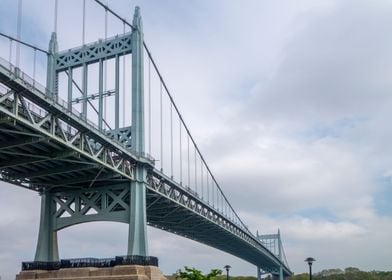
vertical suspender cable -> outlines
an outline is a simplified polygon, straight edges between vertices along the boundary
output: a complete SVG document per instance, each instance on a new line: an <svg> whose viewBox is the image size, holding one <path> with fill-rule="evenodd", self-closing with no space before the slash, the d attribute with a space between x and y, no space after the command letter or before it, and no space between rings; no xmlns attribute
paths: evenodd
<svg viewBox="0 0 392 280"><path fill-rule="evenodd" d="M204 191L203 176L203 161L201 160L200 162L201 166L200 164L201 170L200 176L201 178L201 196L203 200L204 198Z"/></svg>
<svg viewBox="0 0 392 280"><path fill-rule="evenodd" d="M22 12L22 0L18 0L18 7L17 24L17 38L20 42L21 38L21 30ZM16 44L16 67L19 67L20 57L20 44L18 41Z"/></svg>
<svg viewBox="0 0 392 280"><path fill-rule="evenodd" d="M226 206L226 202L225 204L226 201L224 197L223 198L223 193L222 195L222 214L227 214L227 212L225 212L226 208L225 210Z"/></svg>
<svg viewBox="0 0 392 280"><path fill-rule="evenodd" d="M54 19L54 32L57 33L57 28L58 18L57 20L58 16L58 0L55 0L55 4Z"/></svg>
<svg viewBox="0 0 392 280"><path fill-rule="evenodd" d="M219 191L220 196L221 208L221 210L220 208L222 215L224 212L224 203L223 196L221 191Z"/></svg>
<svg viewBox="0 0 392 280"><path fill-rule="evenodd" d="M190 186L190 153L189 138L189 134L187 134L187 167L188 183L188 189Z"/></svg>
<svg viewBox="0 0 392 280"><path fill-rule="evenodd" d="M274 249L273 250L276 255L276 240L274 240L273 243L273 247Z"/></svg>
<svg viewBox="0 0 392 280"><path fill-rule="evenodd" d="M195 180L194 178L195 184L195 188L196 194L198 190L197 181L197 152L195 146L194 148L194 170L195 174L194 172Z"/></svg>
<svg viewBox="0 0 392 280"><path fill-rule="evenodd" d="M219 202L219 206L218 207L221 213L222 211L222 196L220 192L218 191Z"/></svg>
<svg viewBox="0 0 392 280"><path fill-rule="evenodd" d="M170 135L171 145L170 149L171 153L171 177L173 180L173 104L174 103L170 102Z"/></svg>
<svg viewBox="0 0 392 280"><path fill-rule="evenodd" d="M148 59L148 98L148 117L149 121L148 126L148 133L149 151L149 155L151 155L151 133L152 129L151 110L151 61L149 57Z"/></svg>
<svg viewBox="0 0 392 280"><path fill-rule="evenodd" d="M9 39L9 43L10 41L9 46L9 61L11 65L12 63L12 44L13 46L12 41L13 43L12 39Z"/></svg>
<svg viewBox="0 0 392 280"><path fill-rule="evenodd" d="M225 200L223 196L223 194L221 191L221 210L222 214L224 214L225 206Z"/></svg>
<svg viewBox="0 0 392 280"><path fill-rule="evenodd" d="M207 193L207 202L209 205L210 200L209 202L209 174L207 169L206 180L206 185L207 191L206 189Z"/></svg>
<svg viewBox="0 0 392 280"><path fill-rule="evenodd" d="M180 185L182 185L182 126L181 119L179 119L179 146L180 162Z"/></svg>
<svg viewBox="0 0 392 280"><path fill-rule="evenodd" d="M216 189L216 208L218 211L219 213L219 196L218 187L214 188Z"/></svg>
<svg viewBox="0 0 392 280"><path fill-rule="evenodd" d="M82 80L82 92L83 96L82 109L83 120L85 121L87 120L88 108L88 101L87 97L88 85L88 65L85 63L83 63L82 70L83 75Z"/></svg>
<svg viewBox="0 0 392 280"><path fill-rule="evenodd" d="M114 112L115 116L115 127L116 139L118 139L120 123L119 116L120 118L120 58L119 54L116 54L115 57L115 75L114 73L115 79L115 108Z"/></svg>
<svg viewBox="0 0 392 280"><path fill-rule="evenodd" d="M98 110L98 126L100 131L103 131L103 89L103 84L104 80L103 75L103 58L99 59L99 69L98 73L99 77L99 84L98 89L99 93L98 104L99 109Z"/></svg>
<svg viewBox="0 0 392 280"><path fill-rule="evenodd" d="M36 70L36 53L37 51L34 47L34 51L33 66L33 86L35 86L35 82Z"/></svg>
<svg viewBox="0 0 392 280"><path fill-rule="evenodd" d="M82 31L82 45L85 45L85 25L86 9L86 0L83 0L83 16Z"/></svg>
<svg viewBox="0 0 392 280"><path fill-rule="evenodd" d="M219 189L220 188L216 187L216 206L219 213Z"/></svg>
<svg viewBox="0 0 392 280"><path fill-rule="evenodd" d="M217 202L217 209L219 213L220 207L220 195L218 187L216 189L217 194L216 192Z"/></svg>
<svg viewBox="0 0 392 280"><path fill-rule="evenodd" d="M70 66L68 69L68 109L71 113L72 111L72 99L73 95L72 88L73 74L72 69Z"/></svg>
<svg viewBox="0 0 392 280"><path fill-rule="evenodd" d="M163 107L163 102L162 97L163 99L162 87L162 83L160 80L160 135L160 143L161 161L161 173L163 170L163 135L163 110L162 105Z"/></svg>
<svg viewBox="0 0 392 280"><path fill-rule="evenodd" d="M125 90L126 86L125 79L126 66L125 68L126 57L124 54L122 58L123 60L123 79L122 83L123 81L122 87L123 85L122 93L123 91L123 121L122 119L123 127L127 126L125 124L126 117L125 119L126 102L126 94ZM125 21L123 24L123 34L125 34Z"/></svg>
<svg viewBox="0 0 392 280"><path fill-rule="evenodd" d="M105 58L104 63L104 88L103 90L105 94L107 90L107 61ZM107 39L108 33L108 11L109 10L105 9L105 40ZM103 103L104 107L103 111L103 119L106 120L107 104L107 97L104 97ZM105 120L105 125L107 126Z"/></svg>
<svg viewBox="0 0 392 280"><path fill-rule="evenodd" d="M215 207L215 190L214 192L215 188L215 183L216 182L212 181L212 206Z"/></svg>

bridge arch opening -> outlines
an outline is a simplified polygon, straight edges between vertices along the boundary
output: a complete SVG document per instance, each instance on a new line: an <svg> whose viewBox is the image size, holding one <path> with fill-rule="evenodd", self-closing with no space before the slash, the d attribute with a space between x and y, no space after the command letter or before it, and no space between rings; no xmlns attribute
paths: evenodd
<svg viewBox="0 0 392 280"><path fill-rule="evenodd" d="M118 256L127 254L128 240L128 224L119 222L101 221L93 221L89 222L81 223L66 227L57 232L58 239L59 255L60 259L79 257L102 257L102 258Z"/></svg>

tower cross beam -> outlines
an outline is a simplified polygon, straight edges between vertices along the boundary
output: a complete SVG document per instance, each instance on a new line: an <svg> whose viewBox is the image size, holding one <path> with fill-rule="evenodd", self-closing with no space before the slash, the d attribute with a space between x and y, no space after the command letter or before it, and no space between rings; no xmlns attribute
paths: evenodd
<svg viewBox="0 0 392 280"><path fill-rule="evenodd" d="M147 224L200 242L232 254L257 266L259 275L262 269L283 277L291 274L286 261L280 234L254 236L236 213L210 170L183 119L144 41L142 22L139 7L135 9L132 25L116 14L100 1L94 0L105 9L105 35L107 30L107 11L121 19L124 26L124 34L85 45L85 23L83 23L83 45L72 49L59 52L56 32L52 33L47 54L47 87L42 86L11 63L0 59L0 161L0 180L41 192L41 211L40 226L35 261L49 262L58 260L57 231L69 226L94 221L108 221L123 222L129 225L127 254L148 256ZM171 135L171 173L156 169L155 163L146 153L146 137L151 138L151 121L155 116L151 117L151 66L155 75L152 80L160 83L161 111L161 148L163 135ZM189 143L192 142L195 155L195 185L182 185L182 147L183 129L188 143L188 178L189 174ZM167 93L170 109L170 129L162 128L162 91ZM179 124L180 182L176 181L177 157L174 147L177 137L173 127L173 112ZM105 97L115 95L108 111ZM128 54L132 56L131 69L126 69ZM111 76L107 82L107 60L109 60ZM110 127L105 120L107 113L111 114L109 119L114 127ZM145 106L144 86L148 87L148 98ZM148 68L145 72L144 54L148 57ZM271 244L279 246L279 253L273 252ZM206 176L207 199L203 196ZM131 27L132 32L125 33L126 24ZM126 98L128 93L132 93L132 100ZM143 78L148 72L148 84ZM107 91L107 84L115 86ZM120 110L121 98L125 105ZM148 107L148 118L143 114ZM126 89L131 79L131 89ZM151 141L147 152L151 153ZM91 118L94 110L98 115ZM161 149L161 163L164 157ZM35 56L37 48L33 47ZM121 112L123 118L120 126ZM64 94L68 99L64 102ZM73 106L81 102L81 106Z"/></svg>
<svg viewBox="0 0 392 280"><path fill-rule="evenodd" d="M90 44L82 46L68 50L56 53L55 56L55 69L56 73L68 70L70 68L82 67L84 64L87 65L99 62L100 59L108 60L117 56L121 56L129 54L132 52L132 45L131 41L132 33L126 33L124 34L115 36L115 37L104 40L99 40Z"/></svg>

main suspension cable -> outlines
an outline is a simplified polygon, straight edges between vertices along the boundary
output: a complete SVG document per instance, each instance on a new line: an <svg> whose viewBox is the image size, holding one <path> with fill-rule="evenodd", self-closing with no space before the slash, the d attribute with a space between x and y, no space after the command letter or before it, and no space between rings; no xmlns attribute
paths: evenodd
<svg viewBox="0 0 392 280"><path fill-rule="evenodd" d="M183 124L186 131L197 152L199 155L202 162L203 162L215 185L222 197L227 203L229 208L233 211L235 216L242 225L244 230L248 231L250 233L249 229L245 225L239 217L223 192L216 179L200 151L200 150L194 139L191 134L189 129L184 120L164 80L155 62L147 45L145 41L143 41L143 45L149 57L158 76L161 83L161 87L163 86L170 100L173 104L173 106ZM125 24L129 26L133 30L137 29L125 19L108 7L109 6L104 4L99 0L93 0ZM163 145L161 142L161 148ZM161 166L161 172L162 170L162 164ZM163 159L161 157L161 162ZM162 129L161 132L162 135Z"/></svg>
<svg viewBox="0 0 392 280"><path fill-rule="evenodd" d="M0 36L2 36L9 39L11 43L10 43L12 46L12 41L14 41L18 43L22 44L31 48L39 51L48 55L49 55L49 52L39 47L33 45L29 43L27 43L21 40L6 34L0 32ZM11 54L12 56L12 51Z"/></svg>

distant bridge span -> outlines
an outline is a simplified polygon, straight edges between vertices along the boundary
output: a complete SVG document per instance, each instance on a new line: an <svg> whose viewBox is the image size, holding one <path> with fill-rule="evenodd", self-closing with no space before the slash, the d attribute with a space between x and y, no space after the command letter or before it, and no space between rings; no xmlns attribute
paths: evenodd
<svg viewBox="0 0 392 280"><path fill-rule="evenodd" d="M264 271L284 277L292 274L285 259L279 235L279 252L275 253L269 250L261 238L252 234L240 219L224 195L200 153L180 115L180 129L188 138L187 167L183 167L181 137L180 142L181 180L176 179L173 172L173 131L171 130L171 172L164 171L163 166L159 169L154 160L146 151L145 122L143 37L140 14L136 11L131 33L96 42L63 52L58 52L55 32L52 38L48 52L47 87L43 86L6 60L0 59L0 180L42 193L40 229L36 255L37 262L58 260L57 231L76 224L94 221L115 221L129 224L129 237L128 254L148 255L148 249L145 229L147 224L202 243L229 253L253 264ZM120 126L119 58L128 54L132 54L132 122L130 126ZM108 120L104 119L103 102L110 92L103 89L103 68L105 59L115 59L115 94L114 128L109 129ZM99 68L99 92L96 96L99 101L97 112L98 122L89 121L87 107L94 96L88 94L87 78L88 66L95 63ZM78 87L82 96L75 102L72 73L74 68L82 68L83 78L82 86ZM67 102L61 99L58 76L65 72L68 78ZM190 183L189 142L194 143L195 161L194 187ZM72 104L82 102L82 113L78 112ZM188 184L183 183L183 169L188 171ZM170 103L170 118L173 113L173 107L178 110L174 103ZM196 164L197 155L201 166L199 170ZM167 91L166 85L160 80L162 99L162 83ZM161 159L164 159L161 140ZM151 139L151 127L148 134Z"/></svg>

